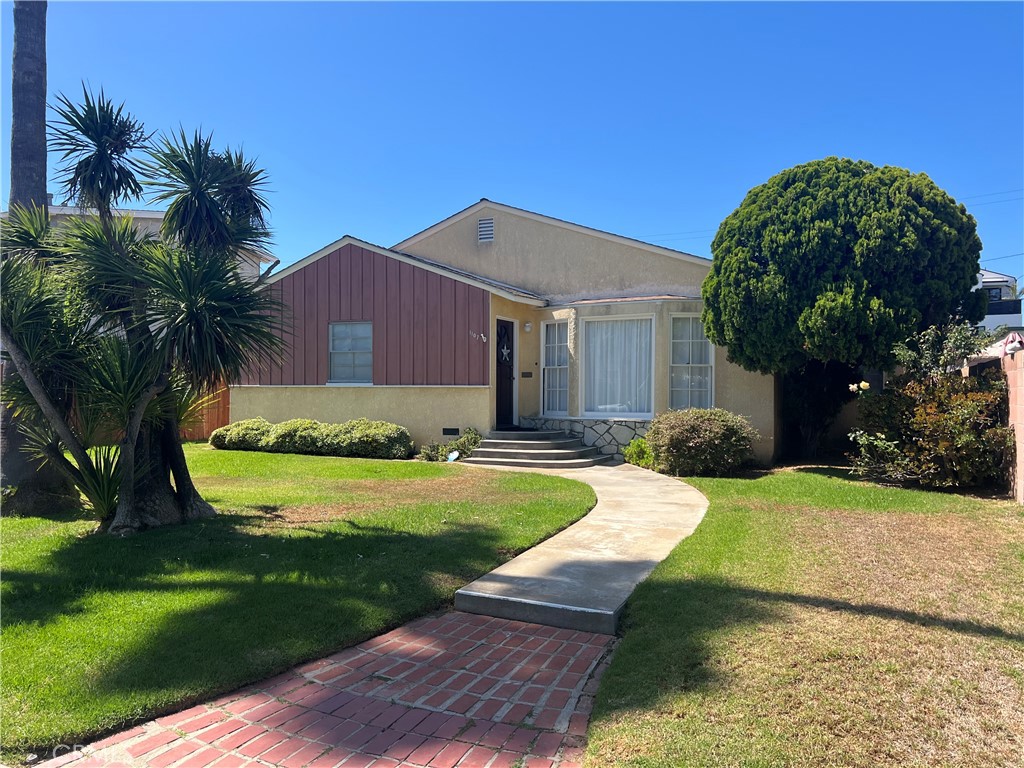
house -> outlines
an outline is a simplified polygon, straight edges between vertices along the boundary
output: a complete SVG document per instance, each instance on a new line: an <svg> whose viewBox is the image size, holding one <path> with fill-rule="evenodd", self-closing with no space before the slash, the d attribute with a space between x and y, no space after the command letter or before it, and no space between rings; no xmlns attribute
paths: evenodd
<svg viewBox="0 0 1024 768"><path fill-rule="evenodd" d="M978 285L988 296L988 306L985 317L979 324L989 330L993 330L1001 326L1012 328L1020 328L1022 323L1021 304L1021 298L1017 296L1017 286L1016 279L1012 276L988 270L982 269L978 276Z"/></svg>
<svg viewBox="0 0 1024 768"><path fill-rule="evenodd" d="M509 427L553 429L574 433L606 455L616 453L646 429L653 415L671 408L718 406L747 416L762 437L755 447L758 460L768 463L775 453L777 396L773 378L742 370L706 340L700 320L700 287L710 268L710 260L484 199L388 249L348 235L283 269L269 280L286 309L281 324L285 347L283 359L249 372L231 392L232 420L261 416L273 422L301 416L334 423L363 416L406 425L417 443L446 439L470 426L486 432Z"/></svg>

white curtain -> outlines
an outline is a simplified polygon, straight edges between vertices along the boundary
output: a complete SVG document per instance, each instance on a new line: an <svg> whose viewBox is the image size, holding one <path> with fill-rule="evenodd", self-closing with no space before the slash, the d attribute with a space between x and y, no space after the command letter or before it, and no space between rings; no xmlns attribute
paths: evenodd
<svg viewBox="0 0 1024 768"><path fill-rule="evenodd" d="M648 414L652 413L651 358L652 321L647 319L601 320L585 321L584 340L585 402L584 409L587 413L602 414Z"/></svg>

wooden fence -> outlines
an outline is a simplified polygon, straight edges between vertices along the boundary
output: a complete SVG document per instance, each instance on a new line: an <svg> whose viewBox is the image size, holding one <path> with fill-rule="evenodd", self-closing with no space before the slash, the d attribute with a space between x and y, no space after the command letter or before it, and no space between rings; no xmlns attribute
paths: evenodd
<svg viewBox="0 0 1024 768"><path fill-rule="evenodd" d="M223 387L209 399L196 416L187 424L182 424L181 435L183 440L206 440L214 430L229 423L230 405L230 391L227 387Z"/></svg>
<svg viewBox="0 0 1024 768"><path fill-rule="evenodd" d="M1009 422L1015 433L1016 450L1015 463L1011 470L1011 480L1012 490L1017 502L1024 505L1024 350L1002 357L1002 368L1007 378L1009 394Z"/></svg>

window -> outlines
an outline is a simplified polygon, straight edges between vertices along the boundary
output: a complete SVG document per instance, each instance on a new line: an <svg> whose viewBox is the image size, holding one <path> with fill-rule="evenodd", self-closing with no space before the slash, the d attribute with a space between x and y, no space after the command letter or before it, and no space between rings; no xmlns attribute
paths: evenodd
<svg viewBox="0 0 1024 768"><path fill-rule="evenodd" d="M1002 291L1001 287L990 287L987 289L988 297L990 302L996 302L1002 300Z"/></svg>
<svg viewBox="0 0 1024 768"><path fill-rule="evenodd" d="M634 319L608 319L584 321L583 344L584 386L584 413L589 416L649 417L652 412L652 345L653 323L651 318Z"/></svg>
<svg viewBox="0 0 1024 768"><path fill-rule="evenodd" d="M698 408L711 408L713 403L713 348L705 335L701 320L698 316L672 317L672 326L670 384L670 409Z"/></svg>
<svg viewBox="0 0 1024 768"><path fill-rule="evenodd" d="M342 322L330 324L330 344L329 348L330 368L329 381L348 383L372 383L372 324L368 322Z"/></svg>
<svg viewBox="0 0 1024 768"><path fill-rule="evenodd" d="M543 410L546 415L568 415L568 322L555 322L544 324L543 353Z"/></svg>

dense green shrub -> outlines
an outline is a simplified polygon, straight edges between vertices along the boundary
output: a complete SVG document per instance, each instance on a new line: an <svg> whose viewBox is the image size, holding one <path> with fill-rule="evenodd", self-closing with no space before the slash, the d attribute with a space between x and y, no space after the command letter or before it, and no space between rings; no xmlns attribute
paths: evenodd
<svg viewBox="0 0 1024 768"><path fill-rule="evenodd" d="M657 471L671 475L722 476L729 474L752 459L752 444L759 436L745 418L722 409L693 409L671 410L658 415L652 421L645 439L651 450Z"/></svg>
<svg viewBox="0 0 1024 768"><path fill-rule="evenodd" d="M208 440L214 448L357 458L405 459L412 453L412 439L406 428L388 422L359 419L339 424L325 424L309 419L295 419L273 425L261 418L236 422L214 431Z"/></svg>
<svg viewBox="0 0 1024 768"><path fill-rule="evenodd" d="M655 465L654 456L649 444L644 437L636 437L623 449L623 457L626 462L646 469L654 469Z"/></svg>
<svg viewBox="0 0 1024 768"><path fill-rule="evenodd" d="M324 455L387 459L406 459L412 454L413 444L410 434L406 428L389 422L359 419L339 424L323 424L318 434L318 453Z"/></svg>
<svg viewBox="0 0 1024 768"><path fill-rule="evenodd" d="M467 458L480 444L483 436L475 429L469 426L461 436L446 443L439 443L435 441L421 447L419 458L428 461L446 461L449 454L453 451L457 451L459 455L456 460Z"/></svg>
<svg viewBox="0 0 1024 768"><path fill-rule="evenodd" d="M323 426L318 420L298 418L271 425L262 442L262 450L269 452L319 455L318 446L319 442L318 435Z"/></svg>
<svg viewBox="0 0 1024 768"><path fill-rule="evenodd" d="M254 451L261 450L265 439L273 425L263 418L259 417L252 419L247 419L232 423L213 431L210 436L209 443L215 448L221 449Z"/></svg>
<svg viewBox="0 0 1024 768"><path fill-rule="evenodd" d="M915 482L926 487L1005 487L1008 475L1007 469L1013 455L1013 431L1007 427L1008 397L1005 379L999 370L989 369L966 378L956 370L939 377L927 377L921 380L907 376L897 378L882 393L865 393L861 398L861 418L864 428L849 434L856 448L850 457L856 473L872 479L895 482Z"/></svg>

